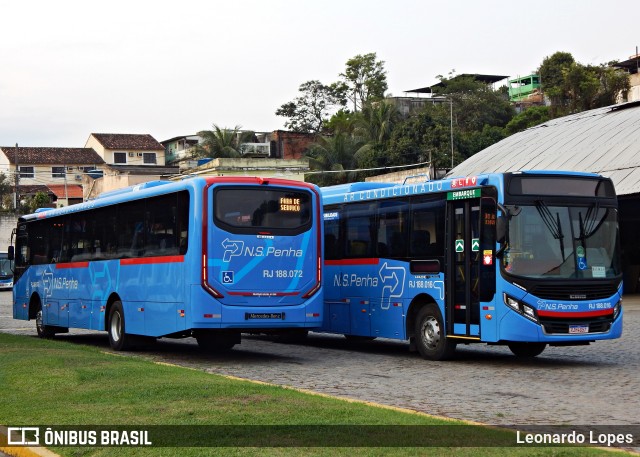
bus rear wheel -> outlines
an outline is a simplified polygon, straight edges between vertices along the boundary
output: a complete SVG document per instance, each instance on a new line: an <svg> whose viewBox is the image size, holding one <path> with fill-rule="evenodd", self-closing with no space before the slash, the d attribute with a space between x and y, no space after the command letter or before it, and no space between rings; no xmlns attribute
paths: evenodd
<svg viewBox="0 0 640 457"><path fill-rule="evenodd" d="M51 327L44 324L43 319L43 315L42 306L39 304L37 305L35 321L36 319L36 327L37 333L40 338L49 338L53 337L55 333Z"/></svg>
<svg viewBox="0 0 640 457"><path fill-rule="evenodd" d="M131 336L126 333L125 321L125 317L121 301L115 301L111 307L109 313L109 317L107 327L109 337L109 341L111 348L117 351L125 350L130 347L131 340Z"/></svg>
<svg viewBox="0 0 640 457"><path fill-rule="evenodd" d="M546 343L526 343L515 342L507 344L511 351L516 357L529 358L535 357L542 353L546 347Z"/></svg>
<svg viewBox="0 0 640 457"><path fill-rule="evenodd" d="M430 360L445 360L452 357L456 348L456 343L446 338L444 329L445 329L442 317L437 305L433 304L429 304L421 309L416 318L415 335L416 348L423 358Z"/></svg>

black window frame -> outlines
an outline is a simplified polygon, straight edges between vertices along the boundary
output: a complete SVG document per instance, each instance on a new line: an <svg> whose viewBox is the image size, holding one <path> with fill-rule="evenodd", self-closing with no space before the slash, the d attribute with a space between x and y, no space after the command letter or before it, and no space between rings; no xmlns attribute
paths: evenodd
<svg viewBox="0 0 640 457"><path fill-rule="evenodd" d="M117 151L118 152L113 152L113 158L114 164L126 164L127 162L127 152ZM124 161L119 161L115 158L117 157L123 157L124 159Z"/></svg>
<svg viewBox="0 0 640 457"><path fill-rule="evenodd" d="M213 189L213 193L209 208L211 212L214 225L219 228L230 233L237 234L268 234L288 236L294 236L306 232L312 228L314 219L314 212L313 208L314 194L310 191L304 188L292 188L273 186L268 187L256 186L220 186ZM301 215L306 216L306 220L296 227L286 227L271 225L234 225L229 223L220 216L217 203L222 194L228 192L246 192L251 191L262 191L303 194L307 199L306 207L301 210ZM254 215L258 210L256 208Z"/></svg>
<svg viewBox="0 0 640 457"><path fill-rule="evenodd" d="M66 174L66 167L64 166L52 166L51 169L51 177L54 178L65 178Z"/></svg>
<svg viewBox="0 0 640 457"><path fill-rule="evenodd" d="M31 178L31 179L35 178L35 167L33 166L19 166L18 168L18 172L21 179L24 178L28 179Z"/></svg>
<svg viewBox="0 0 640 457"><path fill-rule="evenodd" d="M20 222L21 231L28 239L24 266L54 263L67 263L72 262L183 255L187 253L189 228L191 221L190 213L191 197L188 190L179 191L90 209L53 217ZM141 231L127 230L127 218L140 222ZM148 211L155 206L157 211ZM24 265L18 261L18 266Z"/></svg>

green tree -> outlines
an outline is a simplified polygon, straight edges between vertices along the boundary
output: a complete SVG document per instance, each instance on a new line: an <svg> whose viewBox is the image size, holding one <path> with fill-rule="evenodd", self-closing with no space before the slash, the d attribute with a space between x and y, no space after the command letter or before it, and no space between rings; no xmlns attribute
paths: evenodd
<svg viewBox="0 0 640 457"><path fill-rule="evenodd" d="M309 158L312 171L323 171L327 173L309 174L309 181L323 186L355 181L357 173L349 171L356 168L356 153L362 146L362 142L347 133L339 132L330 136L319 136L317 141L309 146L306 155Z"/></svg>
<svg viewBox="0 0 640 457"><path fill-rule="evenodd" d="M524 110L513 117L506 126L506 133L510 135L527 129L534 126L544 123L550 119L549 107L545 106L533 106Z"/></svg>
<svg viewBox="0 0 640 457"><path fill-rule="evenodd" d="M557 52L552 55L544 58L542 63L538 69L541 83L541 88L546 97L550 100L551 106L551 113L554 118L558 115L563 115L567 110L568 101L569 97L565 89L565 75L567 70L575 61L572 55L566 52Z"/></svg>
<svg viewBox="0 0 640 457"><path fill-rule="evenodd" d="M564 82L563 91L567 98L567 105L570 113L577 112L591 109L595 107L594 104L599 88L599 81L592 67L585 66L576 62L574 62L563 69Z"/></svg>
<svg viewBox="0 0 640 457"><path fill-rule="evenodd" d="M384 65L384 61L377 60L376 52L362 55L357 55L346 62L346 67L345 72L339 75L341 80L333 86L347 97L353 104L353 108L355 112L362 110L368 102L382 99L388 87Z"/></svg>
<svg viewBox="0 0 640 457"><path fill-rule="evenodd" d="M390 165L400 165L424 162L431 160L434 166L443 167L449 166L451 162L450 149L450 131L448 105L446 110L441 106L427 105L424 109L398 124L394 130L389 144L388 159Z"/></svg>
<svg viewBox="0 0 640 457"><path fill-rule="evenodd" d="M513 117L515 113L513 108L504 89L495 90L489 85L477 80L471 76L452 76L448 78L440 76L441 85L435 90L436 94L445 96L448 101L428 108L433 112L432 116L438 126L437 130L440 137L445 130L449 137L447 150L445 153L443 138L438 138L428 149L434 153L437 160L445 154L449 156L449 163L445 166L451 166L451 139L453 135L454 151L454 165L496 142L502 140L506 135L504 128Z"/></svg>
<svg viewBox="0 0 640 457"><path fill-rule="evenodd" d="M580 64L574 60L571 54L564 52L557 52L551 56L545 58L538 70L541 78L542 90L551 103L550 110L550 115L554 117L610 105L616 103L619 96L625 97L630 87L628 76L625 72L612 66L614 62L597 66Z"/></svg>
<svg viewBox="0 0 640 457"><path fill-rule="evenodd" d="M202 142L197 145L195 149L195 157L202 157L225 158L236 158L241 156L240 147L241 143L253 142L255 138L254 132L250 131L241 131L241 126L236 126L232 129L222 128L213 123L213 130L209 130L201 131L196 134L202 138Z"/></svg>
<svg viewBox="0 0 640 457"><path fill-rule="evenodd" d="M321 132L331 113L337 109L346 105L346 101L342 90L338 89L336 85L327 86L316 80L312 80L304 83L299 86L299 91L301 95L295 98L294 100L284 104L276 110L275 114L289 119L285 124L286 128L296 132L311 133L319 133Z"/></svg>
<svg viewBox="0 0 640 457"><path fill-rule="evenodd" d="M27 199L26 205L31 213L35 212L39 208L45 208L51 206L51 202L50 198L46 193L42 192L37 192L34 196Z"/></svg>
<svg viewBox="0 0 640 457"><path fill-rule="evenodd" d="M613 67L616 61L607 63L594 68L594 70L600 82L600 88L595 102L597 106L608 106L617 103L619 95L625 100L630 89L630 82L628 73L621 69Z"/></svg>
<svg viewBox="0 0 640 457"><path fill-rule="evenodd" d="M355 154L356 165L360 169L374 168L389 165L389 158L387 152L393 131L400 117L395 105L388 101L384 100L368 102L356 120L353 135L363 144ZM373 172L362 172L360 177L377 174Z"/></svg>
<svg viewBox="0 0 640 457"><path fill-rule="evenodd" d="M13 186L14 184L11 179L7 177L4 173L0 172L0 201L4 207L4 202L9 201L13 192ZM10 209L8 205L6 209Z"/></svg>
<svg viewBox="0 0 640 457"><path fill-rule="evenodd" d="M346 109L341 109L332 116L329 120L325 122L323 129L326 134L331 134L342 133L353 134L360 121L361 113L353 113Z"/></svg>

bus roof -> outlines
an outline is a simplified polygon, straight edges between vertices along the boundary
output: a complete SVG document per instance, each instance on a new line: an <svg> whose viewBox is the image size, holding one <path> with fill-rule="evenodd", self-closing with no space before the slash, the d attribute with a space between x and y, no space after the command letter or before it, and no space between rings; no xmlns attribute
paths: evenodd
<svg viewBox="0 0 640 457"><path fill-rule="evenodd" d="M371 182L354 182L356 183L341 184L339 185L329 186L321 188L323 196L328 196L342 194L350 192L356 192L369 190L390 187L394 187L400 185L393 183Z"/></svg>
<svg viewBox="0 0 640 457"><path fill-rule="evenodd" d="M93 200L56 209L47 209L20 217L20 221L26 221L63 215L138 199L199 187L208 184L244 184L293 186L311 189L318 189L313 184L279 178L243 177L233 177L194 177L177 181L151 181L132 186L103 193Z"/></svg>
<svg viewBox="0 0 640 457"><path fill-rule="evenodd" d="M434 192L459 191L489 184L502 186L502 177L509 174L520 175L546 175L600 178L604 177L594 173L569 171L556 171L536 170L534 171L521 171L510 173L494 173L463 177L451 177L446 179L402 184L371 182L362 182L330 186L321 188L323 204L335 204L344 202L363 201Z"/></svg>

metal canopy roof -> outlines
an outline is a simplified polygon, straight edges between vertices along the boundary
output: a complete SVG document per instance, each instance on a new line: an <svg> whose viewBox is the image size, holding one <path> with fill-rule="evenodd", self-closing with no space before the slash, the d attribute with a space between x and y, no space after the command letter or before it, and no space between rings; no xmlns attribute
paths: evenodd
<svg viewBox="0 0 640 457"><path fill-rule="evenodd" d="M618 195L640 194L640 102L636 101L592 110L552 120L513 135L479 152L451 170L446 176L466 176L490 172L503 172L527 170L561 170L594 172L612 178Z"/></svg>
<svg viewBox="0 0 640 457"><path fill-rule="evenodd" d="M499 81L504 80L508 78L508 76L496 75L472 74L460 74L451 79L454 80L458 78L473 78L474 80L488 84L493 84ZM445 87L446 83L440 82L430 86L404 91L406 93L433 93L432 89L438 87Z"/></svg>

